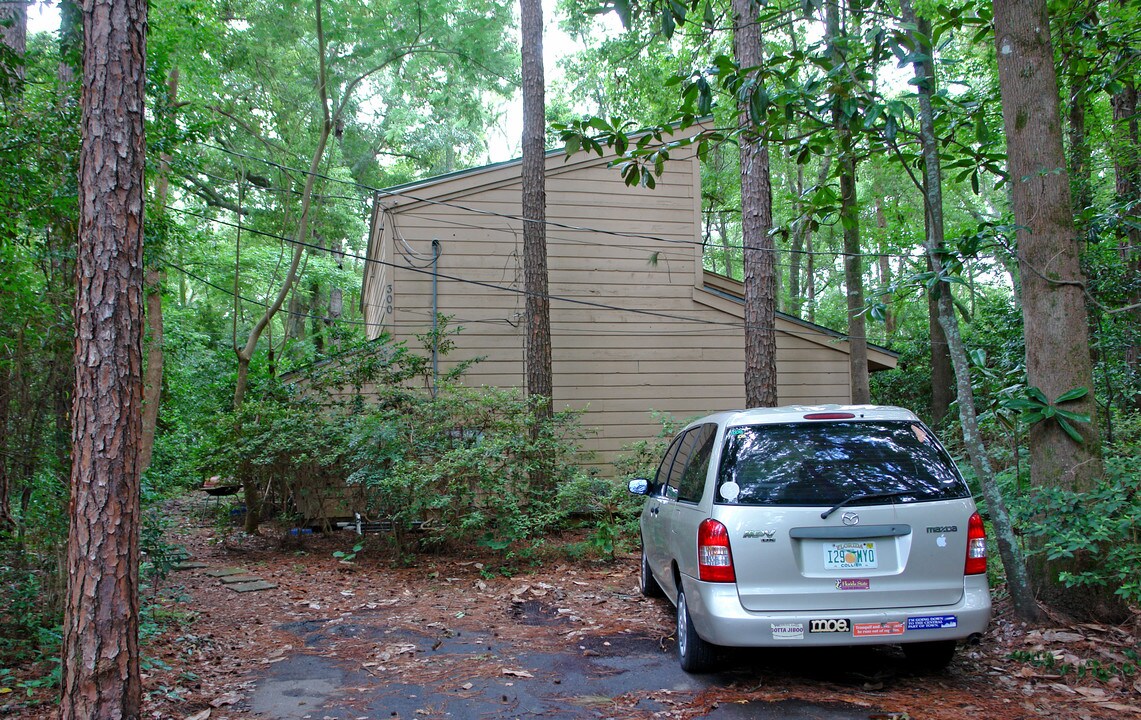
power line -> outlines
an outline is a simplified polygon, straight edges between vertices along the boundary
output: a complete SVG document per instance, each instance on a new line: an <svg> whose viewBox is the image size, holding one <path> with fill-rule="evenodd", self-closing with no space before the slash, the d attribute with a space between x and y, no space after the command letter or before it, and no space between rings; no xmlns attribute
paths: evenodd
<svg viewBox="0 0 1141 720"><path fill-rule="evenodd" d="M745 322L712 320L704 318L697 318L640 308L622 307L585 299L548 294L546 298L553 301L605 310L630 313L673 321L707 326L743 329L748 327ZM490 282L470 279L412 266L407 266L371 258L346 251L338 254L358 260L366 264L371 263L396 269L408 270L418 274L475 286L520 296L528 296L526 290ZM324 247L208 216L181 208L165 206L170 210L234 228L240 228L247 232L305 248L328 252ZM780 330L787 334L814 338L819 336L819 331ZM849 338L853 336L833 331L838 338ZM777 331L775 327L766 326L760 329ZM258 305L265 306L260 301L249 301ZM372 323L358 323L364 325L380 326Z"/></svg>
<svg viewBox="0 0 1141 720"><path fill-rule="evenodd" d="M260 307L267 308L272 307L269 303L249 298L235 293L230 289L218 285L172 262L163 260L166 266L178 271L195 280L219 291L226 295ZM280 308L279 312L295 317L313 320L327 321L332 320L339 324L345 324L365 327L377 324L360 321L356 321L338 317L334 319L326 316L316 316Z"/></svg>
<svg viewBox="0 0 1141 720"><path fill-rule="evenodd" d="M307 175L369 191L376 196L403 198L426 204L457 209L476 214L512 220L522 223L527 221L523 216L482 209L451 202L432 199L401 191L377 188L352 180L346 180L321 173L287 166L277 162L207 143L200 143L204 146L238 157L259 162L283 170ZM706 243L700 241L661 237L647 234L608 230L586 226L573 225L547 219L542 222L548 227L634 239L641 239L663 243L706 247ZM796 251L802 255L820 255L834 258L840 256L869 258L892 257L912 260L916 255L897 253L869 253L847 254L835 251L803 251ZM779 248L760 248L743 244L735 248L781 253Z"/></svg>

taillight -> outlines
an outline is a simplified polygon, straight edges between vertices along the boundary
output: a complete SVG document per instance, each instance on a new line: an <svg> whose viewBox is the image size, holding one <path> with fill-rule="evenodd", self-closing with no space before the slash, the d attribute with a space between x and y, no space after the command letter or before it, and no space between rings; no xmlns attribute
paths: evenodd
<svg viewBox="0 0 1141 720"><path fill-rule="evenodd" d="M979 513L975 512L968 521L968 540L964 574L968 575L985 574L987 570L987 546L984 525Z"/></svg>
<svg viewBox="0 0 1141 720"><path fill-rule="evenodd" d="M699 579L708 582L735 582L735 576L727 529L722 523L712 519L706 519L700 525L698 531L698 551Z"/></svg>

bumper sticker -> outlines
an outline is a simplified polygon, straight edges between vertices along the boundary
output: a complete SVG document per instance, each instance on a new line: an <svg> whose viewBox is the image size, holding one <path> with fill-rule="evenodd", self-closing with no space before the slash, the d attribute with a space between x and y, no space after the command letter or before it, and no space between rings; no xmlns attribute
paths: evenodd
<svg viewBox="0 0 1141 720"><path fill-rule="evenodd" d="M844 578L836 580L835 587L838 590L870 590L870 579L860 579Z"/></svg>
<svg viewBox="0 0 1141 720"><path fill-rule="evenodd" d="M858 623L854 625L853 632L853 637L871 637L900 635L904 634L906 628L903 622L884 622L882 623Z"/></svg>
<svg viewBox="0 0 1141 720"><path fill-rule="evenodd" d="M907 619L907 630L926 630L952 628L958 627L956 615L944 615L942 616L933 616L911 617Z"/></svg>
<svg viewBox="0 0 1141 720"><path fill-rule="evenodd" d="M804 627L803 623L782 623L780 624L775 623L770 624L773 640L801 640L804 636Z"/></svg>
<svg viewBox="0 0 1141 720"><path fill-rule="evenodd" d="M809 621L809 633L847 633L851 631L851 624L848 619L836 618L829 618L825 619L813 619Z"/></svg>

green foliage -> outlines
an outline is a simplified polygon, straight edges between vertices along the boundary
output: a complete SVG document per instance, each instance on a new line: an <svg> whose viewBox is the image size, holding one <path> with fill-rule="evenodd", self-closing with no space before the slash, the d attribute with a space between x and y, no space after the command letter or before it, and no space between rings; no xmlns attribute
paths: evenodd
<svg viewBox="0 0 1141 720"><path fill-rule="evenodd" d="M623 447L623 451L613 463L618 475L612 480L593 478L569 491L579 494L575 506L590 509L592 516L597 518L587 542L595 551L612 558L616 552L632 550L637 547L639 534L638 519L645 498L629 493L628 482L636 478L653 478L668 444L684 422L679 422L667 413L652 411L651 416L663 425L657 437L651 440L642 440Z"/></svg>
<svg viewBox="0 0 1141 720"><path fill-rule="evenodd" d="M1072 423L1090 423L1089 415L1064 410L1058 407L1059 404L1083 398L1089 394L1089 388L1076 388L1066 392L1051 402L1039 388L1031 386L1025 388L1020 396L1002 400L1000 404L1005 408L1019 412L1023 421L1029 425L1048 420L1055 420L1068 436L1076 442L1082 442L1082 438L1078 431L1073 427Z"/></svg>
<svg viewBox="0 0 1141 720"><path fill-rule="evenodd" d="M488 548L504 551L520 546L565 522L570 511L565 502L565 488L574 484L579 475L574 452L581 436L576 413L557 413L535 433L532 406L518 391L489 388L472 389L446 381L438 386L435 397L398 388L381 390L377 409L359 417L351 439L348 482L366 488L372 501L369 514L391 520L402 530L424 529L426 538L436 542L475 541ZM541 463L551 480L539 487L532 478Z"/></svg>
<svg viewBox="0 0 1141 720"><path fill-rule="evenodd" d="M332 553L332 556L344 562L352 562L356 557L364 548L364 543L356 543L349 552L341 551L336 551Z"/></svg>
<svg viewBox="0 0 1141 720"><path fill-rule="evenodd" d="M1129 604L1141 605L1141 473L1141 466L1136 455L1107 458L1105 477L1088 494L1060 488L1035 488L1031 493L1015 498L1012 510L1024 535L1031 540L1035 552L1050 560L1076 559L1081 570L1061 572L1059 580L1068 587L1107 587Z"/></svg>
<svg viewBox="0 0 1141 720"><path fill-rule="evenodd" d="M398 556L425 547L475 542L508 555L523 553L550 530L564 525L575 507L568 502L569 493L582 482L577 446L583 434L575 412L557 412L550 421L536 424L531 403L516 390L464 387L460 381L468 363L457 363L434 380L429 357L433 346L444 358L454 345L454 330L442 316L436 330L420 337L422 351L415 352L386 338L348 348L335 360L320 363L278 381L265 380L258 398L247 401L238 411L221 412L200 427L196 474L240 477L256 486L256 495L277 502L277 510L292 514L290 500L335 491L346 480L367 520L391 523ZM337 554L338 558L351 561L364 547ZM543 485L535 484L541 467L549 480Z"/></svg>
<svg viewBox="0 0 1141 720"><path fill-rule="evenodd" d="M1106 663L1096 659L1080 659L1076 662L1067 662L1058 656L1065 654L1042 650L1033 651L1019 650L1013 651L1008 657L1013 660L1048 672L1052 675L1071 676L1081 679L1087 678L1101 682L1124 681L1131 681L1137 676L1139 667L1138 649L1134 648L1126 648L1121 653L1126 659L1121 662Z"/></svg>

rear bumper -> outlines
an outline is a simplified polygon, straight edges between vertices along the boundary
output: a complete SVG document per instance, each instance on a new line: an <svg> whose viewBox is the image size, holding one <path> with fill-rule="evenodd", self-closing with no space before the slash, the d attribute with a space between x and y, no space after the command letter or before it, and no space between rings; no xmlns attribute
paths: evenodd
<svg viewBox="0 0 1141 720"><path fill-rule="evenodd" d="M693 626L702 639L717 645L736 647L790 646L828 646L905 643L963 639L985 632L991 616L991 600L985 575L966 576L964 592L959 602L951 605L904 608L879 608L872 610L828 610L801 612L757 612L746 610L739 601L735 584L702 582L684 575L682 581Z"/></svg>

